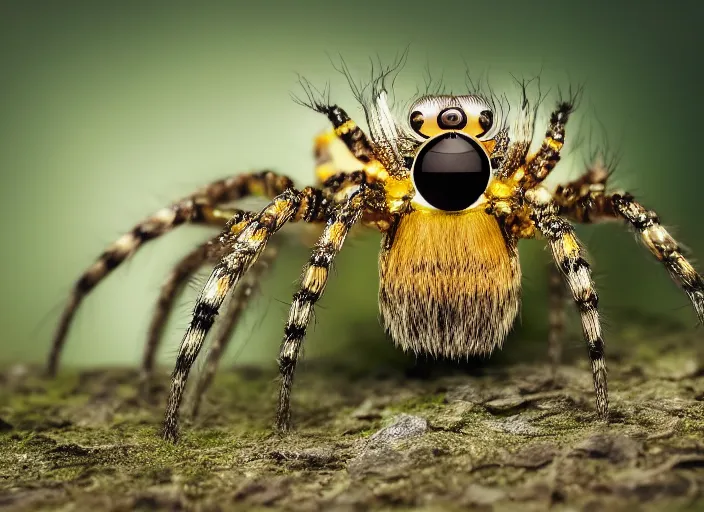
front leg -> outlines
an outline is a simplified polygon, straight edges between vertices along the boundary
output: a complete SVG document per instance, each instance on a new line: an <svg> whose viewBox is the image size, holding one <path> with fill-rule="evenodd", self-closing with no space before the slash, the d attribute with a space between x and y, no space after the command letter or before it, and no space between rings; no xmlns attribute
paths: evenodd
<svg viewBox="0 0 704 512"><path fill-rule="evenodd" d="M555 263L562 272L566 283L580 312L584 337L587 345L592 371L594 388L596 395L596 407L598 415L603 419L608 418L608 401L607 372L604 359L604 344L598 310L598 297L591 275L591 271L580 244L569 222L557 215L558 208L552 201L551 194L545 189L540 187L528 191L525 196L530 217L538 231L548 239Z"/></svg>

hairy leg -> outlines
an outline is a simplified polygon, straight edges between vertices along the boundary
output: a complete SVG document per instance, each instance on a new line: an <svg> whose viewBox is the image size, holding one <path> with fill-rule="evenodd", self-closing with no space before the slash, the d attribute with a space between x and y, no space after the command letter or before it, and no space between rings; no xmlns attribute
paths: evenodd
<svg viewBox="0 0 704 512"><path fill-rule="evenodd" d="M501 168L497 175L497 180L491 184L486 194L489 201L489 212L501 215L505 215L511 212L513 205L506 204L515 198L518 190L528 190L539 185L549 174L560 159L560 153L565 140L565 127L570 115L573 111L581 93L581 88L566 100L560 100L551 115L548 127L543 141L536 153L531 156L526 155L532 140L534 112L524 105L523 121L519 116L519 124L514 127L514 133L518 133L518 139L511 142L506 151Z"/></svg>
<svg viewBox="0 0 704 512"><path fill-rule="evenodd" d="M593 382L596 395L596 409L600 417L604 419L608 418L608 402L607 373L604 357L604 344L598 310L598 298L591 275L590 267L585 258L584 253L570 223L557 214L558 207L552 202L551 194L544 188L540 187L531 190L526 193L530 216L535 224L536 229L548 239L555 263L561 271L580 313L584 335L592 368Z"/></svg>
<svg viewBox="0 0 704 512"><path fill-rule="evenodd" d="M150 326L144 353L140 380L147 389L153 373L155 355L163 335L163 331L176 298L190 277L205 263L211 261L215 263L227 251L219 235L201 244L179 261L173 268L162 285ZM230 236L244 228L254 215L251 211L241 216L231 209L232 216L228 223Z"/></svg>
<svg viewBox="0 0 704 512"><path fill-rule="evenodd" d="M175 300L188 280L202 265L216 257L220 256L218 237L201 244L179 261L172 269L162 285L149 328L147 342L145 346L140 379L143 385L148 386L152 379L155 357L163 335L163 331L174 305Z"/></svg>
<svg viewBox="0 0 704 512"><path fill-rule="evenodd" d="M176 227L185 223L223 225L232 218L234 211L220 209L219 205L250 195L263 195L272 197L291 187L292 183L289 178L266 171L261 173L242 175L216 181L146 218L108 247L76 282L61 316L52 342L52 346L47 363L47 373L52 376L56 373L61 352L72 321L78 308L87 294L125 260L134 253L145 243L167 233ZM241 212L243 220L247 212Z"/></svg>
<svg viewBox="0 0 704 512"><path fill-rule="evenodd" d="M604 189L609 175L604 168L594 167L577 180L557 188L554 197L562 215L568 216L576 221L586 223L607 220L625 220L636 230L643 242L650 251L665 267L673 281L678 284L690 299L701 323L704 324L704 280L694 267L685 257L682 249L677 242L660 223L658 215L653 210L648 210L639 203L630 194L622 192L608 194Z"/></svg>
<svg viewBox="0 0 704 512"><path fill-rule="evenodd" d="M320 221L327 210L327 202L323 196L323 191L308 187L299 192L291 187L278 196L249 222L246 227L228 242L229 250L214 269L196 302L191 323L182 341L174 370L164 423L163 438L176 442L178 434L178 413L190 368L195 360L226 296L263 251L270 237L290 220ZM230 237L229 231L222 234L224 238Z"/></svg>
<svg viewBox="0 0 704 512"><path fill-rule="evenodd" d="M363 207L364 196L366 188L362 186L352 189L346 200L335 206L319 239L304 271L299 290L294 296L280 349L279 364L281 383L276 423L277 428L282 432L290 429L290 399L295 369L301 347L315 304L323 294L333 260L339 252L350 229L360 218Z"/></svg>
<svg viewBox="0 0 704 512"><path fill-rule="evenodd" d="M197 416L203 398L210 386L221 359L231 339L232 334L249 302L257 291L262 278L269 270L278 253L277 247L272 243L265 248L260 257L252 266L249 272L245 274L230 300L224 317L221 321L214 340L210 348L203 372L198 381L193 398L191 416Z"/></svg>
<svg viewBox="0 0 704 512"><path fill-rule="evenodd" d="M550 173L560 159L560 153L565 141L565 128L570 115L573 111L578 98L578 94L565 101L559 101L557 107L551 114L549 124L543 141L537 152L528 159L524 167L524 174L517 179L525 190L540 184Z"/></svg>

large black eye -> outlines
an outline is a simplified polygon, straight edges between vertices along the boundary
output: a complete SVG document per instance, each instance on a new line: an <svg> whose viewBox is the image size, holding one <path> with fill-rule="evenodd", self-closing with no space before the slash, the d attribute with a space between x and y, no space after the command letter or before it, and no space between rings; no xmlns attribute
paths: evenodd
<svg viewBox="0 0 704 512"><path fill-rule="evenodd" d="M483 130L484 131L476 136L480 137L487 133L493 125L494 116L492 110L485 110L481 112L478 120L480 125Z"/></svg>
<svg viewBox="0 0 704 512"><path fill-rule="evenodd" d="M464 127L467 121L464 113L461 109L454 107L443 110L438 116L438 126L443 129L460 129Z"/></svg>
<svg viewBox="0 0 704 512"><path fill-rule="evenodd" d="M412 174L416 191L432 206L441 210L450 211L464 210L476 202L486 189L491 176L491 166L488 156L479 143L473 139L457 132L443 133L429 141L419 152L413 164Z"/></svg>

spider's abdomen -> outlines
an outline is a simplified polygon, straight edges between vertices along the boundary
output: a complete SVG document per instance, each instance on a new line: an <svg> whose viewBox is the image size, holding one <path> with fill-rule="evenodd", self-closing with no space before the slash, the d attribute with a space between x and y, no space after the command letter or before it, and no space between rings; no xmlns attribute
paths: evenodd
<svg viewBox="0 0 704 512"><path fill-rule="evenodd" d="M479 208L458 214L448 214L444 212L414 211L402 217L388 249L381 252L379 264L380 278L379 301L383 325L396 344L405 350L444 357L459 358L490 353L502 343L514 322L520 307L520 268L515 244L506 239L496 219Z"/></svg>

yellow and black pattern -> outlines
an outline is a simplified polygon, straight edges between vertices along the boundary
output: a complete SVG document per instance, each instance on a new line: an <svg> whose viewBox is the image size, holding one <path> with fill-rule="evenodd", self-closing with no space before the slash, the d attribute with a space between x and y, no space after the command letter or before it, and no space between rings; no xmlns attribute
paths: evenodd
<svg viewBox="0 0 704 512"><path fill-rule="evenodd" d="M541 146L535 154L529 158L525 165L525 174L521 180L526 188L540 184L549 174L558 162L560 158L560 153L565 141L565 128L570 115L573 111L574 107L574 100L566 102L560 102L555 110L552 112L548 128Z"/></svg>
<svg viewBox="0 0 704 512"><path fill-rule="evenodd" d="M671 277L686 293L694 306L700 322L704 324L704 281L694 267L682 254L682 250L676 241L660 223L658 216L654 211L648 210L634 200L630 194L612 194L610 199L615 211L635 228L639 234L641 239L655 257L663 263Z"/></svg>
<svg viewBox="0 0 704 512"><path fill-rule="evenodd" d="M217 237L201 244L181 259L171 270L162 285L150 324L144 352L140 377L143 384L148 386L151 382L154 368L155 356L163 336L164 329L174 305L174 301L189 279L203 265L216 257L219 237Z"/></svg>
<svg viewBox="0 0 704 512"><path fill-rule="evenodd" d="M704 325L704 280L684 255L681 247L662 225L656 212L647 209L637 202L632 195L624 192L607 193L605 189L609 172L601 166L594 166L578 179L556 188L555 199L560 208L560 213L579 222L587 223L611 220L625 220L636 230L640 238L653 255L664 265L672 279L677 283L688 296L694 307L700 322Z"/></svg>
<svg viewBox="0 0 704 512"><path fill-rule="evenodd" d="M221 208L222 205L249 195L260 195L273 197L292 186L292 181L287 177L269 171L245 174L215 181L200 189L193 194L158 211L141 222L109 246L76 282L62 314L52 342L52 346L47 364L47 374L55 375L62 349L72 321L78 308L87 294L101 281L123 262L132 255L145 243L167 233L185 223L192 223L222 226L228 221L240 222L246 218L247 212L235 209Z"/></svg>
<svg viewBox="0 0 704 512"><path fill-rule="evenodd" d="M163 331L173 307L176 298L185 285L198 269L207 263L216 263L225 254L227 247L222 235L218 236L201 244L179 261L171 270L161 287L148 332L144 353L140 378L147 392L152 379L156 352L163 337ZM261 259L255 265L252 274L259 275L259 266L268 267L270 253L275 255L275 248L268 246ZM248 298L255 285L250 283L251 279L247 278L237 291L238 298L242 294ZM237 232L255 215L251 212L244 221L239 222L235 229L231 228L227 238L233 240ZM237 318L231 318L229 310L224 322L232 324ZM219 345L220 335L213 344L213 351ZM233 329L233 325L226 329L228 333ZM239 313L232 312L234 316L239 317Z"/></svg>
<svg viewBox="0 0 704 512"><path fill-rule="evenodd" d="M525 194L531 209L530 215L538 231L548 239L555 263L564 276L567 285L580 312L584 336L587 346L592 369L593 381L596 397L596 407L598 415L605 419L608 415L607 373L604 357L604 344L598 310L598 297L591 275L590 267L584 256L584 252L569 222L557 215L557 207L552 200L549 192L543 188L535 188Z"/></svg>
<svg viewBox="0 0 704 512"><path fill-rule="evenodd" d="M335 257L339 252L350 229L360 218L364 204L366 185L362 184L346 188L339 193L347 195L347 199L336 204L329 215L325 229L316 244L302 277L299 291L294 295L280 350L278 361L282 381L281 383L276 423L278 430L285 431L290 428L290 397L294 373L300 350L315 304L323 294L327 281L330 269Z"/></svg>
<svg viewBox="0 0 704 512"><path fill-rule="evenodd" d="M325 227L305 269L289 313L278 360L282 380L276 422L279 431L291 428L290 400L295 370L309 321L324 290L332 264L353 225L357 222L385 233L379 260L379 305L383 326L399 347L420 354L458 358L489 354L501 347L520 310L521 272L516 241L541 234L548 240L557 270L551 274L549 356L554 371L559 363L564 319L563 304L569 290L578 308L591 364L598 416L608 418L607 375L597 297L588 261L569 221L592 222L604 219L626 219L689 297L704 324L704 281L682 254L680 246L660 224L656 214L642 207L629 194L604 192L609 171L595 165L580 179L558 188L553 195L540 185L559 162L568 123L582 90L557 101L538 151L531 155L537 108L543 97L532 103L525 92L530 81L518 82L524 94L511 129L492 103L474 94L467 96L429 95L419 100L401 123L392 109L384 80L394 70L386 68L366 86L351 85L364 110L370 136L323 93L301 80L309 101L298 102L326 115L333 129L315 139L316 174L321 188L294 189L291 179L266 171L217 181L149 217L109 247L78 281L58 325L48 369L54 374L70 321L84 296L141 245L186 222L225 226L219 236L188 254L176 265L163 285L153 318L143 364L143 375L148 379L166 319L182 283L201 265L219 259L198 298L175 363L162 435L171 442L178 439L178 415L188 375L225 300L232 297L196 393L195 411L212 378L232 330L275 253L268 240L288 222L325 222ZM488 180L446 180L448 173L476 174L472 164L453 142L443 149L436 144L454 139L462 129L484 146L479 169ZM428 179L426 184L437 198L455 192L477 194L470 207L454 210L447 203L423 201L419 178ZM274 199L258 213L234 210L229 203L252 194ZM421 149L432 142L430 158Z"/></svg>
<svg viewBox="0 0 704 512"><path fill-rule="evenodd" d="M176 441L178 433L177 417L189 371L196 358L226 296L263 251L270 237L290 220L302 220L315 221L324 218L327 204L320 190L308 187L299 192L291 187L278 196L266 207L258 213L236 237L227 254L214 269L196 302L191 323L182 341L174 370L164 424L163 437L168 440Z"/></svg>
<svg viewBox="0 0 704 512"><path fill-rule="evenodd" d="M350 117L343 109L336 105L330 105L326 103L312 100L303 104L316 111L325 115L332 124L334 133L345 145L353 156L363 164L368 164L376 159L373 144L364 132Z"/></svg>
<svg viewBox="0 0 704 512"><path fill-rule="evenodd" d="M139 224L108 247L99 257L95 263L88 268L76 282L63 311L52 342L52 346L47 365L47 373L52 376L56 374L60 357L70 326L78 308L87 294L123 262L136 252L143 244L168 232L178 225L188 222L222 225L226 216L245 218L247 213L241 210L216 208L190 199L178 203L172 207L163 209ZM214 218L215 213L223 217Z"/></svg>
<svg viewBox="0 0 704 512"><path fill-rule="evenodd" d="M276 245L272 242L263 251L261 255L255 262L252 267L242 278L226 307L226 312L218 327L215 337L210 347L202 373L199 377L193 398L191 414L194 418L197 415L204 396L210 386L221 359L230 341L239 321L251 300L258 290L262 278L269 270L277 256L278 252Z"/></svg>

